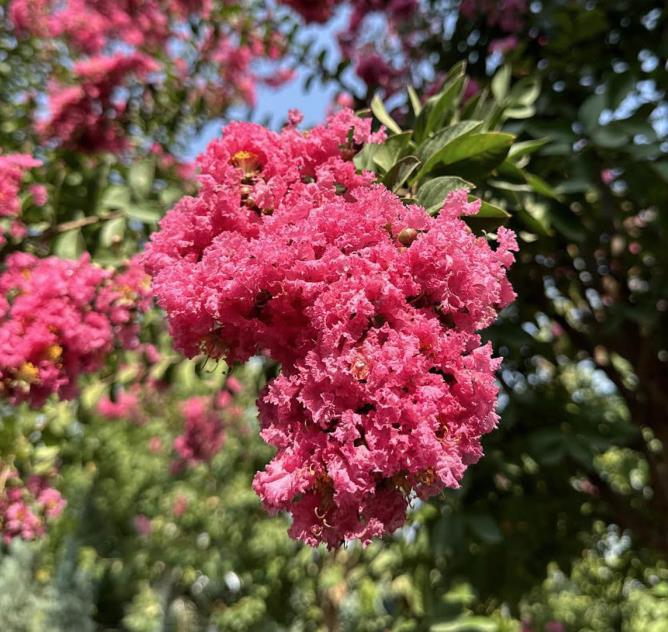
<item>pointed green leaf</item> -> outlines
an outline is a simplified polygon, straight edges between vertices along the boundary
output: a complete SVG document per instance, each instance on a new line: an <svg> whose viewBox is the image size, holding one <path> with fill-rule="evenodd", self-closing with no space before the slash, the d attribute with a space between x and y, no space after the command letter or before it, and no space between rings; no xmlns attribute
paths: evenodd
<svg viewBox="0 0 668 632"><path fill-rule="evenodd" d="M548 137L540 139L525 141L513 144L507 157L516 159L534 153L551 141Z"/></svg>
<svg viewBox="0 0 668 632"><path fill-rule="evenodd" d="M457 175L465 178L478 179L490 172L504 161L515 137L511 134L499 132L487 132L470 134L456 138L433 156L429 160L420 171L417 177L418 179L429 173L436 175Z"/></svg>
<svg viewBox="0 0 668 632"><path fill-rule="evenodd" d="M410 131L391 136L383 143L379 145L377 150L373 154L372 160L374 165L377 165L384 172L389 171L408 149L412 134Z"/></svg>
<svg viewBox="0 0 668 632"><path fill-rule="evenodd" d="M481 204L479 212L473 217L481 219L506 219L510 217L510 213L503 209L484 200L480 200ZM469 202L478 199L473 196L469 196Z"/></svg>
<svg viewBox="0 0 668 632"><path fill-rule="evenodd" d="M130 191L126 186L118 185L112 185L105 190L101 196L99 205L101 210L118 209L125 209L130 205L131 201Z"/></svg>
<svg viewBox="0 0 668 632"><path fill-rule="evenodd" d="M85 251L85 244L80 228L61 233L55 240L54 245L54 254L61 258L70 259L77 259Z"/></svg>
<svg viewBox="0 0 668 632"><path fill-rule="evenodd" d="M383 182L386 186L396 192L406 181L414 171L418 169L422 162L415 156L407 156L403 158L392 167L383 180Z"/></svg>
<svg viewBox="0 0 668 632"><path fill-rule="evenodd" d="M128 217L146 223L157 223L161 218L161 214L160 209L153 205L147 204L140 205L139 203L130 207L127 212Z"/></svg>
<svg viewBox="0 0 668 632"><path fill-rule="evenodd" d="M534 77L527 77L522 79L513 86L508 96L508 102L514 106L523 106L525 107L532 106L540 95L540 83L538 79Z"/></svg>
<svg viewBox="0 0 668 632"><path fill-rule="evenodd" d="M510 65L506 64L495 74L491 82L491 88L492 94L497 101L501 102L505 99L509 92L512 69Z"/></svg>
<svg viewBox="0 0 668 632"><path fill-rule="evenodd" d="M107 248L118 243L122 240L125 233L126 223L126 218L120 217L105 222L100 232L100 243L102 246Z"/></svg>
<svg viewBox="0 0 668 632"><path fill-rule="evenodd" d="M132 191L138 198L142 199L146 197L152 189L155 172L155 160L148 159L135 164L130 168L128 176L128 183Z"/></svg>
<svg viewBox="0 0 668 632"><path fill-rule="evenodd" d="M465 80L464 71L466 65L462 62L453 68L448 75L440 92L426 102L415 122L415 138L419 143L441 127L448 111L457 106L463 92Z"/></svg>
<svg viewBox="0 0 668 632"><path fill-rule="evenodd" d="M463 121L454 125L447 127L431 138L422 143L417 149L416 153L425 163L425 168L429 168L428 166L430 159L456 138L469 134L479 129L482 125L482 121Z"/></svg>
<svg viewBox="0 0 668 632"><path fill-rule="evenodd" d="M422 106L420 99L415 90L412 86L408 86L407 90L410 102L415 116L417 117L420 113Z"/></svg>
<svg viewBox="0 0 668 632"><path fill-rule="evenodd" d="M378 95L375 95L372 100L370 106L375 117L389 130L398 134L402 132L401 128L399 126L392 118L387 111L382 101Z"/></svg>
<svg viewBox="0 0 668 632"><path fill-rule="evenodd" d="M606 105L606 96L603 94L594 94L585 101L580 108L578 113L578 117L585 127L590 132L598 127L600 116Z"/></svg>

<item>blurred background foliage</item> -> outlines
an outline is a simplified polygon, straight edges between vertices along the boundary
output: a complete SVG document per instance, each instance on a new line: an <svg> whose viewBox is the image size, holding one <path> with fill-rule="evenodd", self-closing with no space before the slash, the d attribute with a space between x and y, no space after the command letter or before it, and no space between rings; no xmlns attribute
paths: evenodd
<svg viewBox="0 0 668 632"><path fill-rule="evenodd" d="M369 110L392 131L390 143L358 153L356 165L372 169L398 194L430 208L463 178L486 204L471 224L476 231L491 231L503 220L519 233L521 249L511 276L518 298L488 335L505 361L499 375L501 424L485 441L486 456L467 472L462 487L428 503L414 502L409 524L394 536L363 549L355 543L337 551L305 548L288 539L286 517L266 515L249 483L271 454L257 435L255 396L277 368L256 358L243 368L180 359L173 351L157 310L144 316L141 339L158 347L158 360L133 351L115 354L101 375L84 380L81 398L71 403L52 402L40 411L0 406L0 453L24 471L52 475L69 506L40 542L11 542L0 553L0 629L11 631L126 630L130 632L223 630L430 630L434 632L668 630L668 294L666 249L668 225L668 8L657 0L545 0L526 4L513 46L501 53L489 44L509 35L483 13L460 15L458 2L426 0L407 26L417 37L410 79L414 92L354 82L355 105ZM154 141L178 155L209 121L226 114L185 100L182 92L167 89L131 112L132 152L90 155L40 143L30 124L36 104L16 97L31 89L41 94L56 62L40 54L40 41L13 36L3 0L0 39L0 145L4 153L23 150L45 161L27 178L47 186L50 202L39 208L25 195L21 215L30 228L26 238L5 244L2 256L15 249L74 258L87 249L101 265L116 265L139 250L166 210L194 186L174 164L147 150ZM223 411L226 443L210 462L175 467L174 439L183 431L182 402L196 395L212 399L222 390L231 396ZM312 91L319 83L351 89L345 61L337 64L297 40L299 17L279 11L276 23ZM102 396L115 401L125 390L137 396L139 417L111 420L99 411ZM231 374L243 388L229 388Z"/></svg>

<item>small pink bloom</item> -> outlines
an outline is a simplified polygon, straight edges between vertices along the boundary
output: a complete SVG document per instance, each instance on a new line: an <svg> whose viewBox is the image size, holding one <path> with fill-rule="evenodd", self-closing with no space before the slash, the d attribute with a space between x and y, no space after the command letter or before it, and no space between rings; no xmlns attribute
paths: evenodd
<svg viewBox="0 0 668 632"><path fill-rule="evenodd" d="M172 512L174 516L178 518L183 515L186 511L189 503L187 497L183 495L179 495L175 500L172 507Z"/></svg>
<svg viewBox="0 0 668 632"><path fill-rule="evenodd" d="M152 530L152 524L150 519L146 515L140 514L134 517L133 522L135 529L137 533L143 536L147 536L151 534Z"/></svg>
<svg viewBox="0 0 668 632"><path fill-rule="evenodd" d="M34 203L38 206L43 206L47 203L48 199L48 194L45 185L35 184L30 186L29 190L32 196Z"/></svg>
<svg viewBox="0 0 668 632"><path fill-rule="evenodd" d="M503 38L496 39L490 42L489 47L490 52L497 53L504 55L511 51L515 49L519 43L518 39L515 35L511 35Z"/></svg>

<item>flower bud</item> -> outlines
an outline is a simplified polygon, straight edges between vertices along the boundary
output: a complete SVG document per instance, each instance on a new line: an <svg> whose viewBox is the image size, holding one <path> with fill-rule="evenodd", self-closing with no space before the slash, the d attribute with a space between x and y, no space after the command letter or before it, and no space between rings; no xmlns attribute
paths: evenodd
<svg viewBox="0 0 668 632"><path fill-rule="evenodd" d="M417 237L418 233L414 228L407 227L401 230L398 235L398 241L403 245L407 247L410 246Z"/></svg>

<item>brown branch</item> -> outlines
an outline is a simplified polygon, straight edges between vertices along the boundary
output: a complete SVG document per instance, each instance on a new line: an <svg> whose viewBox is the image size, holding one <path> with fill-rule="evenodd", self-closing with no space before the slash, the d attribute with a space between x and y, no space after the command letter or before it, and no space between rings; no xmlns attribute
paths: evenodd
<svg viewBox="0 0 668 632"><path fill-rule="evenodd" d="M102 222L119 218L125 216L125 212L119 210L104 215L94 216L89 216L59 224L51 227L39 235L40 238L62 233L92 225Z"/></svg>

